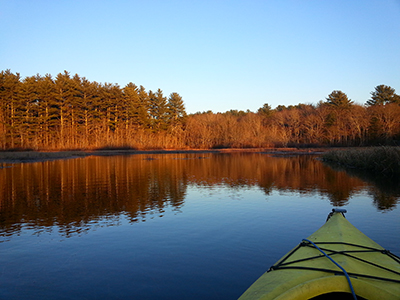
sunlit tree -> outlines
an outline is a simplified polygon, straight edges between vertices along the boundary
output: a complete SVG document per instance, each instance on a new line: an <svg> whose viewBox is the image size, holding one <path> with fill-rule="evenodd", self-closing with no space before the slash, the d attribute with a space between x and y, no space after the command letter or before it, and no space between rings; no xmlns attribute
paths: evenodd
<svg viewBox="0 0 400 300"><path fill-rule="evenodd" d="M139 118L139 109L140 105L138 91L138 87L130 81L123 89L124 114L125 130L128 130L130 126L134 125L138 125L140 123Z"/></svg>
<svg viewBox="0 0 400 300"><path fill-rule="evenodd" d="M122 119L122 113L123 109L122 102L122 96L123 98L122 91L118 84L104 83L103 88L102 99L101 104L103 112L105 112L106 116L107 126L107 133L113 132L118 129L119 123Z"/></svg>
<svg viewBox="0 0 400 300"><path fill-rule="evenodd" d="M82 147L86 147L92 143L96 143L93 134L100 123L101 115L99 110L101 97L100 92L100 85L96 82L90 82L87 78L76 75L74 77L75 83L79 91L79 92L76 96L76 101L75 106L78 110L77 114L78 120L80 137L79 140Z"/></svg>
<svg viewBox="0 0 400 300"><path fill-rule="evenodd" d="M7 146L13 148L16 146L17 134L17 130L15 121L17 116L16 117L16 112L18 105L19 101L19 97L18 95L21 84L20 79L20 73L13 74L9 69L1 72L0 81L0 106L2 110L0 117L3 121L3 130L5 130L3 137L3 147Z"/></svg>
<svg viewBox="0 0 400 300"><path fill-rule="evenodd" d="M148 128L150 125L150 117L149 113L150 105L150 100L149 95L143 86L141 85L138 90L139 103L138 106L138 112L139 126L143 128Z"/></svg>
<svg viewBox="0 0 400 300"><path fill-rule="evenodd" d="M395 103L400 104L400 96L395 93L395 89L385 85L380 85L375 87L375 91L371 92L371 99L370 99L365 103L370 106L375 105L384 105L390 103Z"/></svg>
<svg viewBox="0 0 400 300"><path fill-rule="evenodd" d="M167 98L163 96L163 93L161 89L158 89L156 93L153 93L151 90L149 93L149 113L151 120L151 125L153 129L153 130L157 131L162 129L166 129L167 113Z"/></svg>
<svg viewBox="0 0 400 300"><path fill-rule="evenodd" d="M79 103L78 98L80 94L79 87L76 80L71 77L69 72L65 71L63 73L59 73L54 80L55 84L55 98L59 115L60 133L60 143L66 146L70 146L74 145L77 132L78 117L77 115Z"/></svg>
<svg viewBox="0 0 400 300"><path fill-rule="evenodd" d="M265 117L267 117L271 116L272 112L273 112L271 106L267 103L265 103L262 107L257 110L257 113Z"/></svg>
<svg viewBox="0 0 400 300"><path fill-rule="evenodd" d="M166 107L166 108L168 119L171 124L175 124L180 121L184 121L182 120L187 116L183 100L181 96L177 93L175 92L170 94Z"/></svg>
<svg viewBox="0 0 400 300"><path fill-rule="evenodd" d="M350 107L353 103L353 101L351 101L345 93L339 90L335 90L325 99L327 100L327 104L333 107L338 108L345 109Z"/></svg>
<svg viewBox="0 0 400 300"><path fill-rule="evenodd" d="M34 145L36 149L39 142L40 129L38 125L40 121L39 114L40 107L39 106L40 101L38 89L38 81L40 80L40 76L40 75L27 77L22 81L19 92L19 97L18 105L16 111L16 118L15 120L18 125L17 125L22 148L30 144Z"/></svg>

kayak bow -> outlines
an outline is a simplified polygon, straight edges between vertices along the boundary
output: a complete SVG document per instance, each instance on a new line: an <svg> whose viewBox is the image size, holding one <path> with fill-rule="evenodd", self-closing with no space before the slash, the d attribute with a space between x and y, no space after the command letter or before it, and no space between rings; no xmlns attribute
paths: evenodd
<svg viewBox="0 0 400 300"><path fill-rule="evenodd" d="M345 209L333 209L329 215L326 223L318 230L283 257L246 290L239 300L272 299L280 300L291 299L310 299L322 295L335 295L335 293L346 293L352 295L354 299L363 298L372 300L379 299L400 299L400 258L391 253L369 238L344 218Z"/></svg>

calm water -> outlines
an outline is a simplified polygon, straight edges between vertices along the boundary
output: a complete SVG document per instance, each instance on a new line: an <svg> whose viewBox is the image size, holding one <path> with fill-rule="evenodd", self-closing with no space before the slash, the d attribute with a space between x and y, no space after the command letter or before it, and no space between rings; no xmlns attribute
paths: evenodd
<svg viewBox="0 0 400 300"><path fill-rule="evenodd" d="M400 192L397 184L388 184L388 180L374 181L360 173L356 176L332 169L311 156L289 157L272 157L265 154L170 154L166 155L142 155L84 158L36 163L6 165L0 171L0 299L235 299L279 258L322 225L332 207L343 206L348 210L347 217L355 226L384 247L400 256Z"/></svg>

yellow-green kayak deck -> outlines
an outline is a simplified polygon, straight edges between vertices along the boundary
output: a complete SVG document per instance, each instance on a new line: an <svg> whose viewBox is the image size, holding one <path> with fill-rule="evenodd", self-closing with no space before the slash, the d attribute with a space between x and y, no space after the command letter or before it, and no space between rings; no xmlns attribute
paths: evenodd
<svg viewBox="0 0 400 300"><path fill-rule="evenodd" d="M322 227L292 250L275 264L252 285L246 291L239 299L243 300L258 299L276 299L282 300L309 299L324 294L340 292L351 293L353 288L355 294L359 297L372 300L377 299L400 299L400 258L394 255L366 236L347 220L341 210L334 209L326 223ZM328 255L334 262L327 257Z"/></svg>

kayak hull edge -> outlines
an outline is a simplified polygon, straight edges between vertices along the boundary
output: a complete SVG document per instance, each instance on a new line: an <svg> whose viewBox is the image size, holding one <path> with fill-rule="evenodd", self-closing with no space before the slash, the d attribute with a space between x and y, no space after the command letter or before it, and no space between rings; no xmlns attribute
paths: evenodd
<svg viewBox="0 0 400 300"><path fill-rule="evenodd" d="M311 235L308 239L317 244L349 273L351 282L355 291L358 296L371 300L379 299L400 300L400 275L371 265L360 260L369 261L400 274L400 263L382 252L383 248L365 235L355 227L340 213L334 213L331 217L321 228ZM303 247L298 246L291 251L276 263L277 269L271 270L265 273L245 291L239 300L298 300L309 299L324 294L335 292L352 293L349 284L339 268L327 258L322 255L316 248L307 246ZM373 276L398 281L394 282L371 278L367 276ZM334 252L349 251L350 257L346 255L334 253ZM367 251L361 247L370 247L378 251ZM310 270L308 267L331 271Z"/></svg>

